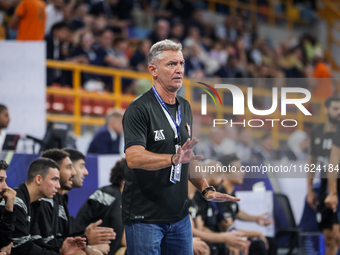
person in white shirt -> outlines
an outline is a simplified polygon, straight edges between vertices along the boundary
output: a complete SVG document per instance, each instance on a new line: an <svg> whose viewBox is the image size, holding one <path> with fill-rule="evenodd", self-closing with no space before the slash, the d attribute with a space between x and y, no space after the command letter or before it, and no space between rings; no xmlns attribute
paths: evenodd
<svg viewBox="0 0 340 255"><path fill-rule="evenodd" d="M10 120L8 110L6 106L2 104L0 104L0 152L1 152L4 141L5 141L6 133L3 129L7 128L8 125Z"/></svg>

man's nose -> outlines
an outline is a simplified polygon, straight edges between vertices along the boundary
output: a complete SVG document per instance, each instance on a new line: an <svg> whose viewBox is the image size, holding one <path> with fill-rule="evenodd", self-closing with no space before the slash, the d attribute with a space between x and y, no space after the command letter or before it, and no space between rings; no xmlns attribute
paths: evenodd
<svg viewBox="0 0 340 255"><path fill-rule="evenodd" d="M75 169L72 165L72 169L71 174L73 177L76 173Z"/></svg>

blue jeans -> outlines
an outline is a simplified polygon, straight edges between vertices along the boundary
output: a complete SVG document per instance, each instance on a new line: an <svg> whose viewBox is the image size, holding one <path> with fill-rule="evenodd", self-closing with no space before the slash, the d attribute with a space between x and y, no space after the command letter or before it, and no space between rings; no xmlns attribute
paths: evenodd
<svg viewBox="0 0 340 255"><path fill-rule="evenodd" d="M192 246L193 239L190 219L189 215L180 221L168 224L151 224L143 223L139 221L135 221L131 224L125 225L125 230L127 246L127 254L130 255L193 255L193 244Z"/></svg>

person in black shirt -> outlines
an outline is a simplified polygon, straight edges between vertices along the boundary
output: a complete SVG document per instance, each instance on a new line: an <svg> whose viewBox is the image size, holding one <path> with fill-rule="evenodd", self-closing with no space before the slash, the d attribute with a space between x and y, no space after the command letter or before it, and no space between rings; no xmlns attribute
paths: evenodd
<svg viewBox="0 0 340 255"><path fill-rule="evenodd" d="M77 173L74 168L68 152L58 149L51 149L43 152L42 157L54 160L58 165L60 169L60 188L58 188L58 192L52 198L42 199L41 198L39 210L39 219L38 219L40 235L42 236L42 240L47 244L59 247L68 236L75 236L80 235L85 237L89 245L105 244L107 247L108 241L114 239L114 234L112 228L96 228L99 224L98 222L90 224L89 226L78 233L73 233L72 219L69 214L68 207L68 196L66 193L72 189L74 177L75 177ZM87 254L91 254L94 252L91 247L87 246L84 250ZM108 249L105 247L100 247L96 246L93 248L98 248L103 251ZM78 179L78 187L80 184Z"/></svg>
<svg viewBox="0 0 340 255"><path fill-rule="evenodd" d="M222 230L227 230L231 231L235 228L233 224L236 219L243 221L254 222L262 226L267 226L273 224L273 219L265 215L269 213L265 213L258 215L252 215L247 213L239 208L238 204L232 202L230 203L225 203L218 205L226 221L222 222L228 224L223 224ZM249 255L253 255L257 254L260 255L264 254L271 255L277 255L277 250L276 243L273 238L266 237L259 231L250 231L238 229L236 229L245 235L251 242L249 249ZM224 192L231 195L235 195L234 191L237 185L241 185L243 182L244 173L240 172L230 173L227 172L228 178L223 179L222 185L220 185L218 189L220 192ZM241 165L241 160L234 154L222 156L218 159L220 163L224 166L233 166L240 171Z"/></svg>
<svg viewBox="0 0 340 255"><path fill-rule="evenodd" d="M333 143L330 154L329 163L329 167L333 167L333 172L332 170L331 172L329 168L328 177L328 182L329 192L324 202L325 202L326 207L330 209L334 212L337 212L338 218L339 220L340 216L339 213L340 213L338 200L339 194L338 189L339 191L339 175L340 153L340 125L338 125L336 132L333 138ZM337 254L338 255L340 255L340 249L339 247Z"/></svg>
<svg viewBox="0 0 340 255"><path fill-rule="evenodd" d="M121 195L124 185L124 168L126 163L126 159L122 159L116 163L116 164L111 170L110 179L111 185L105 186L95 191L84 203L78 212L76 219L77 230L79 231L84 229L91 223L102 219L103 222L101 226L113 228L116 233L116 239L111 241L109 255L114 255L122 245L122 239L124 231L124 226L122 222L121 203Z"/></svg>
<svg viewBox="0 0 340 255"><path fill-rule="evenodd" d="M226 251L225 246L235 247L241 250L245 249L249 246L249 242L245 240L242 240L242 234L237 232L212 232L211 230L205 231L207 230L203 227L205 222L201 219L207 219L206 214L207 210L203 208L207 208L206 205L210 203L204 199L193 185L188 181L188 199L189 213L192 220L192 229L194 240L193 247L194 245L194 255L195 253L195 238L200 238L201 240L210 244L208 247L209 253L212 246L211 255L213 255L218 252L216 246L223 246L222 250ZM195 197L196 193L198 195Z"/></svg>
<svg viewBox="0 0 340 255"><path fill-rule="evenodd" d="M16 191L12 189L7 186L6 181L7 177L6 172L9 167L5 160L0 160L0 230L1 228L0 237L0 252L6 252L6 254L10 254L12 245L11 239L14 229L15 213L13 212L14 208L14 203L16 195Z"/></svg>
<svg viewBox="0 0 340 255"><path fill-rule="evenodd" d="M149 71L153 77L154 87L130 103L124 115L123 122L126 160L127 162L124 173L125 184L122 197L122 204L123 208L122 215L126 233L127 249L128 254L188 254L192 254L192 234L188 212L187 192L189 179L207 199L222 201L236 201L240 199L216 192L214 188L209 186L204 178L190 178L189 171L189 161L194 168L197 161L203 157L193 155L192 149L199 141L195 138L191 140L192 113L188 101L176 94L182 85L184 70L184 59L181 51L182 46L170 40L163 40L153 45L149 51L148 66Z"/></svg>
<svg viewBox="0 0 340 255"><path fill-rule="evenodd" d="M314 172L310 171L308 174L308 184L307 203L315 210L317 210L316 218L319 226L323 233L325 238L326 250L326 255L335 254L339 246L338 239L340 239L339 228L339 223L337 214L325 206L325 200L328 195L331 195L330 199L339 192L340 185L335 185L335 190L333 185L328 187L327 182L327 172L329 161L329 157L333 142L333 137L340 121L340 98L336 97L330 97L325 101L326 122L315 127L311 133L311 145L310 154L308 160L309 165L315 165L315 170ZM315 172L318 168L321 173L321 179L320 192L318 198L313 189L313 180ZM316 206L317 200L318 202L318 206ZM339 183L339 179L334 179L338 181Z"/></svg>
<svg viewBox="0 0 340 255"><path fill-rule="evenodd" d="M15 227L12 238L13 245L12 254L38 255L55 255L59 254L66 255L71 255L86 246L85 238L78 237L65 239L65 240L60 247L51 246L44 243L38 233L39 233L37 222L38 215L37 212L39 205L38 200L42 198L52 198L57 193L57 189L60 188L59 179L59 167L54 160L42 158L38 158L31 163L28 170L27 181L15 189L17 193L14 204L14 210L16 218Z"/></svg>

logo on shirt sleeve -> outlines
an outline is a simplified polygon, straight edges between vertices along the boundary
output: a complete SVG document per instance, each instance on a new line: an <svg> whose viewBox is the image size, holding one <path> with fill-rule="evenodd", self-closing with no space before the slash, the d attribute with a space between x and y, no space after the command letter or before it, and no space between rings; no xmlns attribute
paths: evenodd
<svg viewBox="0 0 340 255"><path fill-rule="evenodd" d="M163 133L164 130L156 130L155 132L154 130L155 136L155 141L165 140L165 137Z"/></svg>

